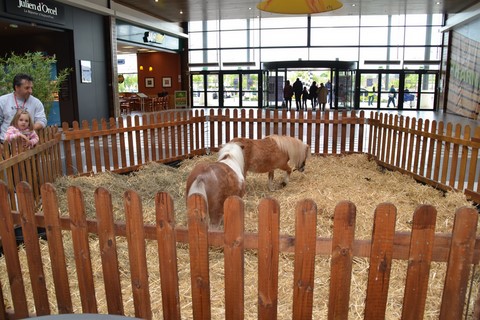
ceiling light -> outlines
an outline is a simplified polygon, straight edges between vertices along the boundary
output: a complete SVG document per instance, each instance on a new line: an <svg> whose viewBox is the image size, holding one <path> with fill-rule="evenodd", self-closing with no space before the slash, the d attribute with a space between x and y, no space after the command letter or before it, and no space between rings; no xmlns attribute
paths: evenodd
<svg viewBox="0 0 480 320"><path fill-rule="evenodd" d="M181 9L180 12L181 16L183 13L183 11Z"/></svg>
<svg viewBox="0 0 480 320"><path fill-rule="evenodd" d="M288 14L306 14L319 13L323 12L332 11L340 8L344 5L340 1L336 0L307 0L300 2L288 0L265 0L258 4L257 3L257 8L263 11L275 13Z"/></svg>

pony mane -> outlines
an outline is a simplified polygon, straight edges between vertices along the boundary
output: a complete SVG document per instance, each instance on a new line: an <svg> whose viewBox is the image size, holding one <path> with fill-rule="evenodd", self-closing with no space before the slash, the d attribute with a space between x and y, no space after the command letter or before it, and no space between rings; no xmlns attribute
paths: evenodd
<svg viewBox="0 0 480 320"><path fill-rule="evenodd" d="M218 157L218 161L226 164L235 171L240 178L244 178L244 169L245 165L243 152L242 148L238 143L234 142L229 142L222 147L219 151Z"/></svg>
<svg viewBox="0 0 480 320"><path fill-rule="evenodd" d="M266 137L275 141L277 145L281 150L289 155L289 161L291 161L291 164L297 168L301 167L303 162L305 161L310 153L308 151L309 146L298 139L288 136L271 135Z"/></svg>

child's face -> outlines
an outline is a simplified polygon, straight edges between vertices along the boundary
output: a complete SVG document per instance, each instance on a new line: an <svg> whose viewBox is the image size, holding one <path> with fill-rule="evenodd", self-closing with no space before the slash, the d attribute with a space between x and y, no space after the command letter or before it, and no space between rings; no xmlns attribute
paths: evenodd
<svg viewBox="0 0 480 320"><path fill-rule="evenodd" d="M29 119L28 115L25 114L21 114L18 120L17 126L18 124L18 128L23 130L28 129L29 125Z"/></svg>

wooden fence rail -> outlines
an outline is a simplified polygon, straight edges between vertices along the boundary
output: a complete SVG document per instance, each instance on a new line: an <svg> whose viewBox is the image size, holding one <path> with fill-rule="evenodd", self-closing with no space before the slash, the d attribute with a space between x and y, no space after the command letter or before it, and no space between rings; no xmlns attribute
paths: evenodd
<svg viewBox="0 0 480 320"><path fill-rule="evenodd" d="M130 172L151 161L170 163L197 155L204 155L211 151L216 151L224 143L235 137L261 138L271 134L289 135L299 138L311 146L312 154L337 155L352 153L366 153L372 156L384 167L411 175L417 180L444 190L456 189L462 191L471 199L480 204L480 163L479 159L480 137L480 126L472 132L472 128L453 124L412 118L373 113L366 119L364 111L323 112L290 113L277 110L211 109L208 114L201 110L168 111L139 116L88 122L74 123L71 128L65 123L60 131L56 128L49 128L37 147L24 153L15 153L4 155L4 160L0 162L0 176L10 187L12 208L16 209L14 186L21 180L27 180L34 188L36 202L40 203L40 184L50 182L60 175L89 175L106 171L121 173Z"/></svg>
<svg viewBox="0 0 480 320"><path fill-rule="evenodd" d="M324 297L314 297L315 280L322 276L315 274L315 258L320 255L330 257L328 308L328 319L348 319L353 260L357 257L369 258L368 284L365 294L364 319L384 319L386 312L391 266L395 259L408 261L402 310L402 319L422 319L427 298L430 267L433 261L447 265L445 278L436 280L444 282L443 294L438 314L438 319L461 319L467 307L478 318L478 299L466 295L472 266L479 263L480 256L480 238L476 238L478 212L471 208L460 208L454 213L455 221L451 234L435 234L436 209L428 205L419 206L414 213L411 232L395 233L396 207L388 203L379 204L375 210L371 239L355 239L356 206L348 201L338 203L334 211L332 238L326 238L316 234L316 218L319 210L314 202L306 199L298 202L295 211L296 218L295 237L279 234L279 204L275 199L265 198L259 204L258 233L244 233L244 202L236 196L226 200L224 231L208 231L206 204L201 196L193 195L187 200L188 228L175 227L175 215L172 198L166 193L155 194L156 225L144 225L141 198L133 190L124 193L125 221L114 221L111 196L108 190L99 187L95 192L96 220L87 220L84 213L85 207L82 193L76 186L68 189L68 215L60 215L55 188L49 183L42 185L43 211L36 213L32 187L22 181L16 188L20 212L10 212L8 188L5 183L0 183L0 235L4 242L4 253L10 288L10 292L1 292L0 319L21 318L59 313L108 313L153 319L153 311L167 319L181 319L190 308L193 319L212 319L211 277L209 263L209 254L214 247L222 247L224 262L224 298L226 319L244 319L246 284L244 274L245 254L247 250L254 250L258 258L258 298L257 319L271 319L281 318L311 319L315 306L313 301ZM294 258L292 287L292 315L278 314L279 282L279 254L291 254ZM190 282L191 308L182 305L179 287L177 251L179 243L188 243ZM154 240L158 248L158 266L160 281L149 277L147 263L146 240ZM21 265L13 231L15 224L20 224L24 234L27 265ZM48 242L48 257L42 257L36 225L46 227ZM91 252L96 245L101 253L101 269L93 270ZM118 265L120 255L128 257L130 268L129 273ZM122 281L131 281L131 297L125 295ZM162 310L152 310L152 302L162 298ZM154 286L161 286L161 297L151 295ZM69 278L68 268L76 268L76 280ZM68 233L72 237L71 247L66 247L64 240ZM119 242L122 238L127 240L127 256ZM46 278L53 278L54 286L47 289ZM132 310L126 308L126 303L132 297L133 303ZM99 299L106 302L106 307L100 307ZM66 258L74 256L74 265ZM71 285L73 280L78 285L78 289ZM128 273L130 279L121 279ZM104 292L98 299L98 291ZM72 297L80 297L78 302Z"/></svg>

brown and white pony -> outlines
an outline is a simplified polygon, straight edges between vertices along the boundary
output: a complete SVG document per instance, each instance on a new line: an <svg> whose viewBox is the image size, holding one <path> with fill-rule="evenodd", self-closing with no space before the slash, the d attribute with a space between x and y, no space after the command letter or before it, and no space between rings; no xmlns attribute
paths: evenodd
<svg viewBox="0 0 480 320"><path fill-rule="evenodd" d="M292 171L291 165L298 171L303 172L306 160L310 154L310 147L299 139L288 136L271 135L261 139L234 138L230 141L242 144L245 158L245 172L268 173L268 184L269 190L273 191L274 169L280 169L286 172L281 187L285 187L289 181L289 178Z"/></svg>
<svg viewBox="0 0 480 320"><path fill-rule="evenodd" d="M220 225L223 219L224 207L224 202L229 196L236 195L242 198L245 193L244 158L242 147L238 144L233 142L229 142L220 149L217 162L209 163L200 163L195 166L187 178L186 191L187 199L191 195L196 193L202 195L206 201L211 225L216 226Z"/></svg>

